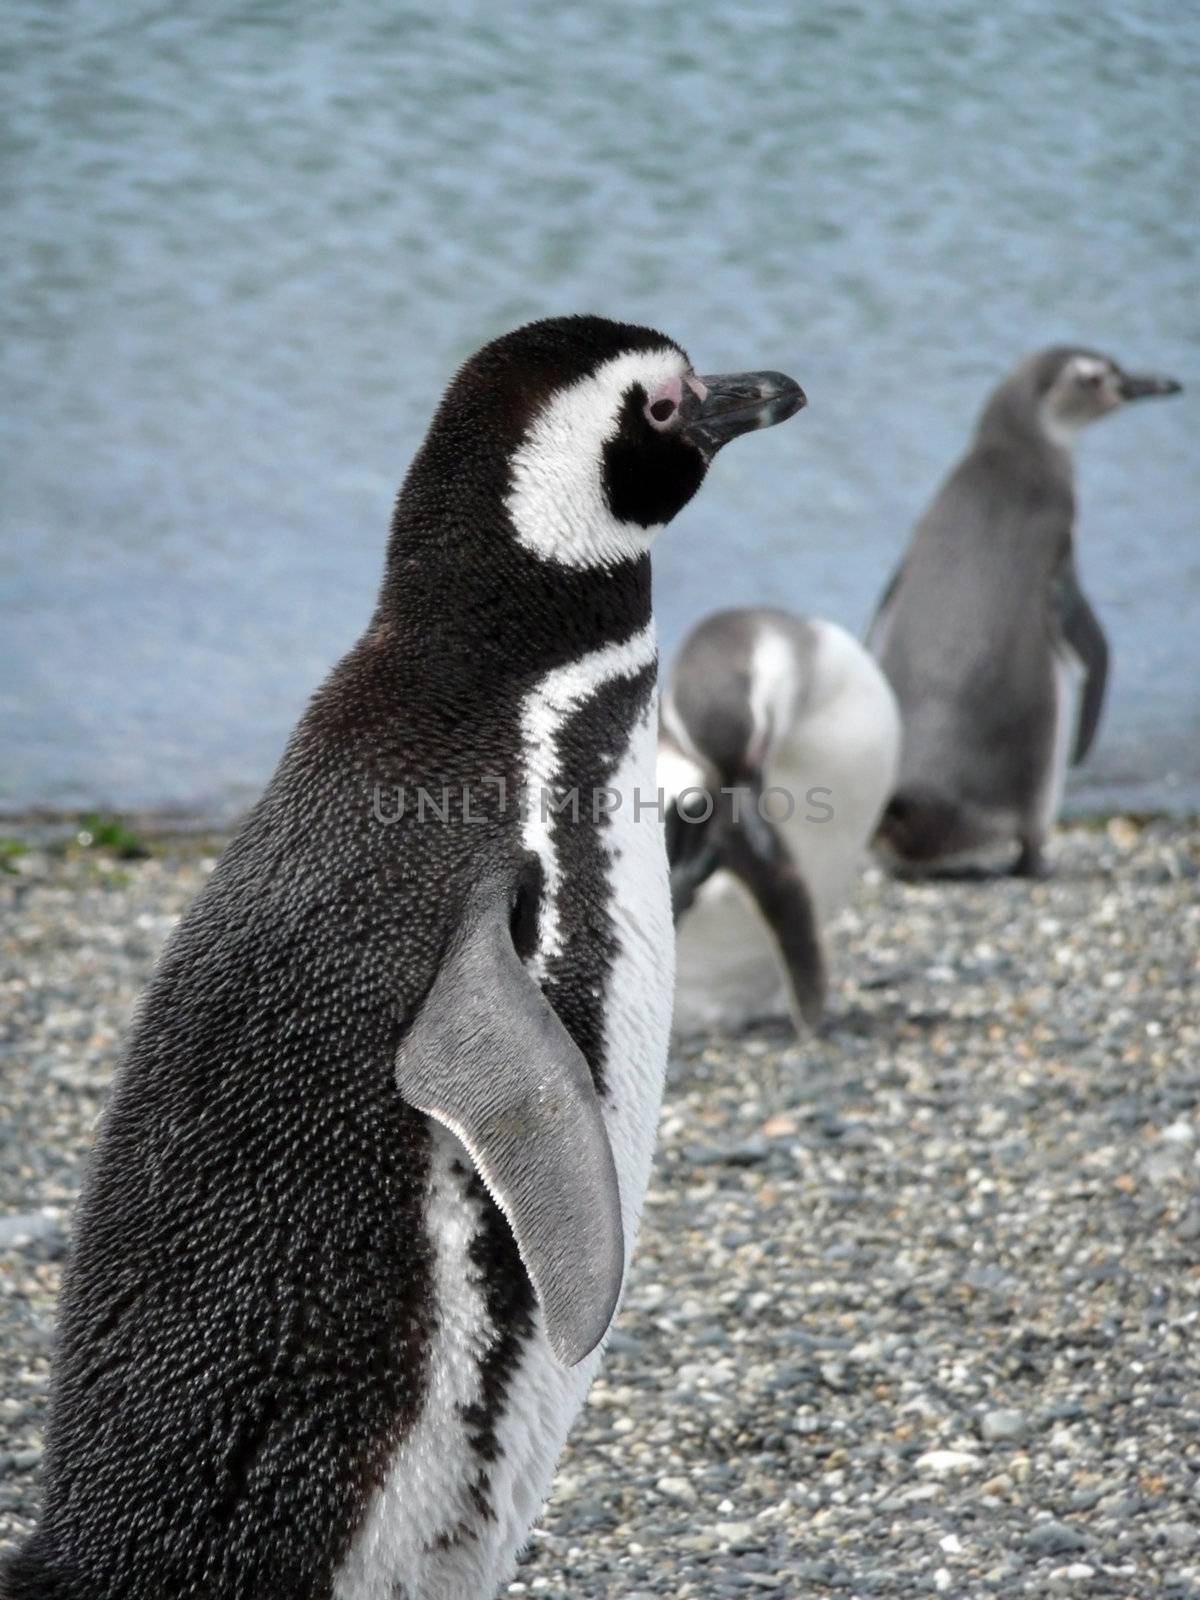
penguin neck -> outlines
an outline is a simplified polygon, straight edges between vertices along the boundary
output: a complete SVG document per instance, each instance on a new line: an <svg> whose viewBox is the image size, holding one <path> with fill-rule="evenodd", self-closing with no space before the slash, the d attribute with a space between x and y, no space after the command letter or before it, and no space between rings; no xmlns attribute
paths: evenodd
<svg viewBox="0 0 1200 1600"><path fill-rule="evenodd" d="M1060 425L1046 415L1043 403L1028 392L1025 384L1010 383L1001 386L991 398L980 420L976 437L977 446L994 448L1010 453L1019 453L1025 460L1032 456L1038 460L1040 469L1050 474L1072 483L1074 471L1072 450L1077 431Z"/></svg>
<svg viewBox="0 0 1200 1600"><path fill-rule="evenodd" d="M393 527L384 579L372 628L411 654L418 640L421 654L437 672L450 658L482 676L538 675L641 634L652 622L651 569L648 555L584 569L549 562L518 543L505 516L493 507L490 522L453 517L432 528L398 512Z"/></svg>
<svg viewBox="0 0 1200 1600"><path fill-rule="evenodd" d="M1044 404L1039 409L1039 421L1042 433L1050 443L1069 463L1073 465L1073 451L1083 424L1076 424L1050 414Z"/></svg>

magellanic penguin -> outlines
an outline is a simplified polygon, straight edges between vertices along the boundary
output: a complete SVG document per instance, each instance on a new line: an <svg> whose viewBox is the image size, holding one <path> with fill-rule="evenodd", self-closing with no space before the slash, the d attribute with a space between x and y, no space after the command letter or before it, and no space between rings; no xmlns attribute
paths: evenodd
<svg viewBox="0 0 1200 1600"><path fill-rule="evenodd" d="M1010 864L1018 874L1038 875L1046 870L1044 847L1061 805L1067 767L1087 756L1100 720L1108 668L1106 637L1079 584L1074 555L1075 504L1071 447L1080 428L1135 399L1178 392L1174 379L1126 374L1112 359L1091 351L1060 346L1028 357L990 397L970 448L917 525L903 561L887 587L867 639L899 697L904 729L900 779L879 831L880 854L902 870L959 870Z"/></svg>
<svg viewBox="0 0 1200 1600"><path fill-rule="evenodd" d="M799 1027L818 1025L826 993L825 925L847 900L898 770L900 718L889 684L867 651L838 624L763 608L724 611L706 618L688 636L675 659L664 694L658 768L664 793L674 907L678 920L675 1026L680 1036L711 1028L731 1032L790 1010Z"/></svg>
<svg viewBox="0 0 1200 1600"><path fill-rule="evenodd" d="M14 1600L494 1600L541 1505L617 1304L648 1176L668 1040L673 970L668 876L655 792L656 666L649 551L654 535L690 500L723 441L794 414L805 399L793 381L772 372L699 379L681 347L650 330L583 316L533 323L483 348L453 380L398 498L379 603L365 635L315 695L262 798L170 941L147 991L101 1129L77 1217L75 1250L63 1291L40 1525L10 1566L1 1592Z"/></svg>

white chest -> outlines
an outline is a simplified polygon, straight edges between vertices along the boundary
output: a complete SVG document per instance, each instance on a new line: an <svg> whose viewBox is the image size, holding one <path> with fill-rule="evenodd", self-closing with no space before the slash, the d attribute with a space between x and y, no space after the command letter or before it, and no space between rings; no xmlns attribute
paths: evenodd
<svg viewBox="0 0 1200 1600"><path fill-rule="evenodd" d="M1057 819L1064 796L1078 712L1078 700L1085 671L1077 655L1064 643L1055 650L1053 658L1054 692L1054 734L1039 800L1038 815L1043 830L1048 833Z"/></svg>

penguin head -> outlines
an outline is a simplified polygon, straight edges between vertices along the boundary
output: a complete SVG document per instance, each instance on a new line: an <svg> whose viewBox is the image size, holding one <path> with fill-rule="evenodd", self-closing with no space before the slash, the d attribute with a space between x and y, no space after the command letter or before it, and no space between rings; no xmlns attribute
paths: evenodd
<svg viewBox="0 0 1200 1600"><path fill-rule="evenodd" d="M465 453L495 474L515 541L546 562L573 568L605 567L644 556L657 533L692 499L718 449L737 435L784 420L805 405L805 394L793 380L773 371L699 377L682 346L656 331L589 315L537 321L495 340L467 362L451 386L431 430L430 444L443 435L461 463Z"/></svg>
<svg viewBox="0 0 1200 1600"><path fill-rule="evenodd" d="M1030 371L1042 426L1057 442L1067 444L1081 427L1113 412L1132 400L1180 392L1181 385L1173 378L1128 373L1112 358L1091 350L1071 347L1054 347L1031 358Z"/></svg>

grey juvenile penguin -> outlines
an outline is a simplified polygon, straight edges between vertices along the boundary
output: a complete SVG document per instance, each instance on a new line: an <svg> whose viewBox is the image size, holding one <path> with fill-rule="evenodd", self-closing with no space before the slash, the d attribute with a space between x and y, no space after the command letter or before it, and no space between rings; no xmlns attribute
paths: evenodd
<svg viewBox="0 0 1200 1600"><path fill-rule="evenodd" d="M885 676L862 645L831 620L796 616L777 608L759 607L716 612L696 625L680 648L664 690L658 769L666 800L668 853L678 926L675 1028L682 1035L716 1029L731 1032L791 1010L797 1022L815 1028L821 1018L826 988L825 926L851 895L867 846L896 778L900 737L899 713Z"/></svg>
<svg viewBox="0 0 1200 1600"><path fill-rule="evenodd" d="M768 372L700 380L679 345L648 329L583 316L535 323L486 346L452 382L397 500L379 605L364 636L312 699L266 792L168 944L143 1001L91 1161L63 1292L40 1525L0 1579L7 1600L493 1600L540 1508L617 1303L647 1181L667 1053L673 970L668 872L655 796L656 674L649 545L694 493L723 441L794 414L805 401L794 381Z"/></svg>
<svg viewBox="0 0 1200 1600"><path fill-rule="evenodd" d="M888 585L867 638L899 699L903 721L901 773L878 833L881 855L907 870L940 870L991 865L1004 851L1019 875L1045 872L1044 846L1061 804L1067 765L1084 759L1093 741L1102 709L1108 665L1106 637L1079 584L1074 556L1075 503L1071 447L1080 428L1133 400L1180 390L1173 378L1130 375L1107 357L1085 349L1058 346L1030 356L992 393L973 442L917 525L902 563Z"/></svg>

